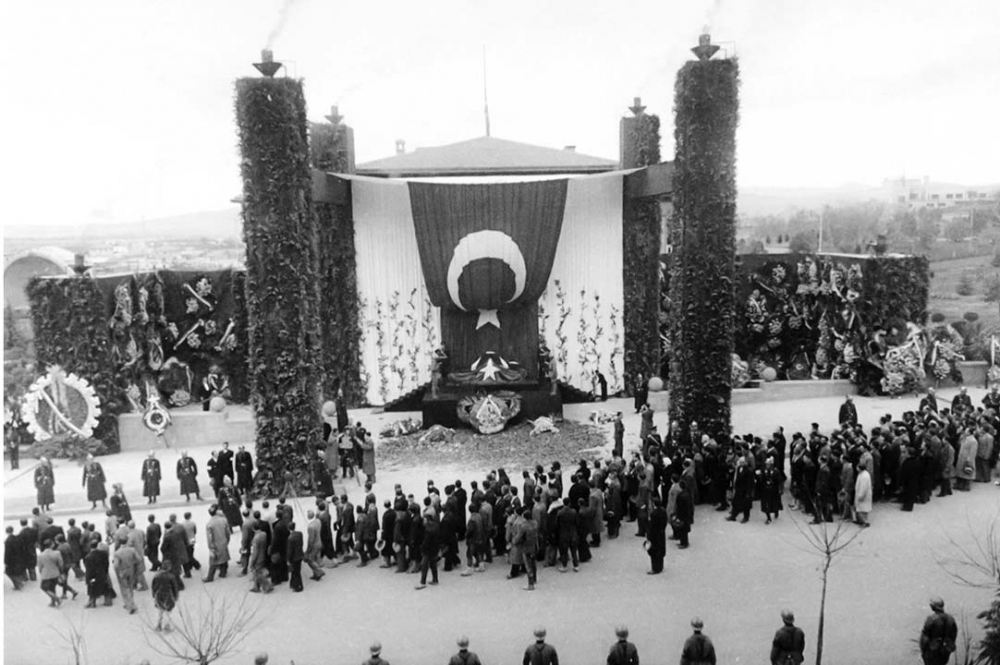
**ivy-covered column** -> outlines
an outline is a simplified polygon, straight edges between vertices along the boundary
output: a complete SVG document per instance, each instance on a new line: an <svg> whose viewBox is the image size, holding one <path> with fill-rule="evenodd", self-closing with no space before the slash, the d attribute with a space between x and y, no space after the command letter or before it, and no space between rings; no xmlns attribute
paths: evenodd
<svg viewBox="0 0 1000 665"><path fill-rule="evenodd" d="M738 62L734 59L717 60L703 59L685 64L678 73L675 90L675 155L673 185L675 251L670 284L674 316L674 353L669 380L671 420L677 419L685 431L694 420L703 432L729 437L731 418L731 367L734 338L735 215L736 211L735 134L738 122Z"/></svg>
<svg viewBox="0 0 1000 665"><path fill-rule="evenodd" d="M641 373L645 381L659 373L660 357L659 316L659 255L661 231L660 204L654 197L626 198L623 202L623 268L624 368L627 385L634 391L636 378ZM622 119L620 130L622 168L627 169L650 166L660 163L660 121L657 115L646 115L637 98L632 109L634 117Z"/></svg>
<svg viewBox="0 0 1000 665"><path fill-rule="evenodd" d="M318 320L317 235L311 196L311 178L305 104L301 81L288 78L245 78L236 82L236 111L242 158L243 200L243 228L246 251L246 290L251 398L256 420L256 437L259 474L254 491L261 495L278 494L284 485L284 474L291 471L299 488L308 487L310 467L321 433L319 369L322 363Z"/></svg>
<svg viewBox="0 0 1000 665"><path fill-rule="evenodd" d="M92 436L105 444L108 453L120 452L120 443L116 417L122 410L122 393L116 382L115 367L111 360L111 344L103 293L90 275L83 275L75 278L53 279L34 278L26 289L31 305L36 360L35 376L41 375L49 365L59 365L68 373L73 373L90 382L99 398L101 412Z"/></svg>
<svg viewBox="0 0 1000 665"><path fill-rule="evenodd" d="M365 402L366 387L361 378L361 349L354 227L351 200L340 203L315 202L319 244L320 315L324 370L321 384L324 399L335 399L338 389L343 390L344 398L349 406L358 406ZM351 156L348 138L349 128L341 122L342 118L334 107L326 123L310 123L310 156L312 167L323 172L351 173Z"/></svg>

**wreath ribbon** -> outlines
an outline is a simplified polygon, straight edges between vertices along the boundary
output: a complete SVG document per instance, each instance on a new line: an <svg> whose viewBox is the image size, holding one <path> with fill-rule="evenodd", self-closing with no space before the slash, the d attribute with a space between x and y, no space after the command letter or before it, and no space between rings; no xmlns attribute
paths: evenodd
<svg viewBox="0 0 1000 665"><path fill-rule="evenodd" d="M42 397L49 406L55 416L69 429L82 438L87 438L87 434L82 431L61 413L57 406L53 401L46 390L42 389L38 391Z"/></svg>

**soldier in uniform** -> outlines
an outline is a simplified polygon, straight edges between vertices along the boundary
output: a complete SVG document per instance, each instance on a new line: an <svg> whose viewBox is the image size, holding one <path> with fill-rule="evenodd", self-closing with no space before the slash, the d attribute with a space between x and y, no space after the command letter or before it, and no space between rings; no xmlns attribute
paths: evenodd
<svg viewBox="0 0 1000 665"><path fill-rule="evenodd" d="M201 501L199 486L196 478L198 473L197 465L193 458L189 457L186 451L181 451L181 457L178 461L176 469L177 477L180 482L180 493L185 495L187 501L190 501L190 494L194 493L197 499Z"/></svg>
<svg viewBox="0 0 1000 665"><path fill-rule="evenodd" d="M106 478L101 464L94 460L93 454L88 454L83 474L83 487L87 487L87 498L92 501L92 509L96 509L96 502L100 501L103 507L107 508L106 498L107 494L105 486Z"/></svg>
<svg viewBox="0 0 1000 665"><path fill-rule="evenodd" d="M795 618L792 612L784 609L781 614L783 625L774 635L770 657L772 665L800 665L804 660L805 638L803 630L794 625Z"/></svg>
<svg viewBox="0 0 1000 665"><path fill-rule="evenodd" d="M629 633L628 628L623 625L619 625L615 630L618 640L611 648L607 660L607 665L639 665L639 658L635 645L627 640Z"/></svg>
<svg viewBox="0 0 1000 665"><path fill-rule="evenodd" d="M160 491L161 469L160 462L155 457L155 452L150 449L147 459L144 460L141 472L141 479L143 483L143 496L147 497L147 504L155 504Z"/></svg>
<svg viewBox="0 0 1000 665"><path fill-rule="evenodd" d="M944 611L944 601L938 597L930 599L930 606L933 612L925 621L920 638L921 655L925 665L945 665L949 662L956 647L957 625L954 618Z"/></svg>

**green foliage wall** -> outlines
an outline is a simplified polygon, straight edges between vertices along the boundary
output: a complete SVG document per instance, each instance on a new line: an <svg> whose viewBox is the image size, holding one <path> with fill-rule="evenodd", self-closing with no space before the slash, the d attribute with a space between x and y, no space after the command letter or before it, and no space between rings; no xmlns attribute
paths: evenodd
<svg viewBox="0 0 1000 665"><path fill-rule="evenodd" d="M638 373L642 373L646 379L659 372L660 346L658 323L659 313L659 254L661 227L660 205L654 198L636 199L625 199L623 213L623 287L624 291L623 314L625 331L624 344L624 361L626 384L631 385ZM633 143L633 148L624 152L638 156L636 164L622 165L627 168L650 166L660 163L660 122L658 116L644 114L629 120L630 129L624 139Z"/></svg>
<svg viewBox="0 0 1000 665"><path fill-rule="evenodd" d="M242 158L244 238L247 252L246 290L251 398L256 417L257 448L260 471L255 490L263 494L276 494L282 489L285 474L291 472L299 488L309 485L309 470L315 456L313 446L321 437L319 369L323 361L320 336L317 255L318 237L311 198L311 180L305 103L301 82L290 78L245 78L236 82L236 111Z"/></svg>
<svg viewBox="0 0 1000 665"><path fill-rule="evenodd" d="M315 203L319 245L320 312L323 346L323 365L322 392L326 399L333 399L340 387L349 406L356 406L365 403L366 387L361 377L361 357L359 311L353 213L351 202L341 204ZM313 168L326 172L346 172L349 163L343 126L326 123L311 123L310 128L310 153Z"/></svg>
<svg viewBox="0 0 1000 665"><path fill-rule="evenodd" d="M734 340L735 213L736 209L735 133L738 122L739 69L736 59L688 62L679 70L675 88L675 157L673 183L677 255L671 274L671 298L675 321L673 352L669 382L671 419L677 419L685 429L695 420L703 431L726 437L730 432L731 363Z"/></svg>
<svg viewBox="0 0 1000 665"><path fill-rule="evenodd" d="M61 365L65 370L89 381L99 396L101 412L93 437L104 443L108 452L118 452L120 448L116 416L122 411L123 405L115 385L115 373L113 365L108 361L111 344L103 294L91 277L58 280L33 279L26 288L30 299L37 362L36 373L40 375L48 365Z"/></svg>

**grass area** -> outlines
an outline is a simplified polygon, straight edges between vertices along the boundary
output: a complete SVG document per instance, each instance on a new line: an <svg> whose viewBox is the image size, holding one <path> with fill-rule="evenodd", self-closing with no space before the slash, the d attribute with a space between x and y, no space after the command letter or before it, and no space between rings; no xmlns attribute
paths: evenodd
<svg viewBox="0 0 1000 665"><path fill-rule="evenodd" d="M974 257L935 261L930 264L931 276L930 295L928 305L929 312L942 312L948 321L960 320L964 313L970 311L978 313L985 329L990 330L1000 327L1000 306L995 302L986 302L983 298L987 276L1000 275L1000 269L990 265L991 256ZM963 274L970 274L974 294L966 296L957 295L957 287Z"/></svg>

